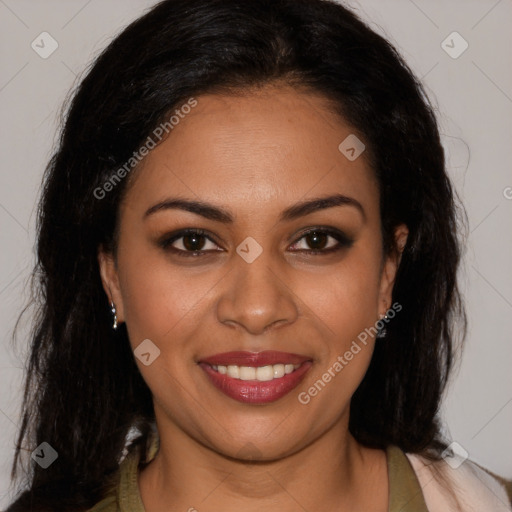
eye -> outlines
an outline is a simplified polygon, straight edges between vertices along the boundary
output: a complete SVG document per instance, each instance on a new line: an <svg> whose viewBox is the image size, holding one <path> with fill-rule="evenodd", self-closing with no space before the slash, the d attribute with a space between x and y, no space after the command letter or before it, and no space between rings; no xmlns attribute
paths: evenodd
<svg viewBox="0 0 512 512"><path fill-rule="evenodd" d="M292 251L303 252L309 254L327 254L352 246L353 240L340 231L331 229L321 228L314 228L302 233L301 237L291 246Z"/></svg>
<svg viewBox="0 0 512 512"><path fill-rule="evenodd" d="M204 230L196 229L186 229L165 238L158 243L163 249L170 250L180 256L198 256L220 250L217 245L210 237L206 235Z"/></svg>
<svg viewBox="0 0 512 512"><path fill-rule="evenodd" d="M157 243L165 250L170 251L179 256L190 257L194 257L203 256L213 252L223 251L203 229L185 229L170 235L167 235ZM301 236L289 249L293 252L299 252L309 254L325 254L332 253L351 246L353 244L353 240L340 231L332 229L320 228L313 228L303 232Z"/></svg>

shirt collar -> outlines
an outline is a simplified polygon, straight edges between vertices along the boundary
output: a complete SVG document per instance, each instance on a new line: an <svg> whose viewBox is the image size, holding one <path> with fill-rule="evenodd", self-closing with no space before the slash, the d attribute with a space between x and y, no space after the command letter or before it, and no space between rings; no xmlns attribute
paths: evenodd
<svg viewBox="0 0 512 512"><path fill-rule="evenodd" d="M386 449L388 466L389 490L389 505L388 512L428 512L421 487L417 478L416 474L404 452L397 446L391 445Z"/></svg>
<svg viewBox="0 0 512 512"><path fill-rule="evenodd" d="M413 468L404 452L396 446L391 445L386 449L389 484L389 503L388 512L428 512L421 488ZM138 486L138 470L140 459L140 447L127 456L120 466L120 478L117 495L120 512L145 512ZM159 437L155 435L148 440L146 455L146 460L149 464L159 450Z"/></svg>

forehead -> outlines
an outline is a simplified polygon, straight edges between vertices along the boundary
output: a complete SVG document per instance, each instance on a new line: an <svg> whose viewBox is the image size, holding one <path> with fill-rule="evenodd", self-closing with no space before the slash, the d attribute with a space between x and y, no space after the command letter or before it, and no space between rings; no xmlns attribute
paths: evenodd
<svg viewBox="0 0 512 512"><path fill-rule="evenodd" d="M348 136L354 136L354 130L329 108L329 104L323 97L286 86L268 86L261 89L235 95L208 94L196 97L197 105L181 116L168 137L146 156L136 173L126 199L141 204L141 208L162 199L167 195L198 198L225 205L232 203L235 211L249 210L274 209L308 197L339 192L356 197L360 202L373 203L377 198L377 185L364 153L351 162L338 147Z"/></svg>

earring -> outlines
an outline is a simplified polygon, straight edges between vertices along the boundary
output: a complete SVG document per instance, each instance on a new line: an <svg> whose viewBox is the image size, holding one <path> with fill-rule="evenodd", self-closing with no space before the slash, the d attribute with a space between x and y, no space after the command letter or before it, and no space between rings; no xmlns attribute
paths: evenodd
<svg viewBox="0 0 512 512"><path fill-rule="evenodd" d="M112 300L110 304L111 308L111 312L113 316L113 324L112 328L115 330L117 330L118 325L117 320L115 304Z"/></svg>
<svg viewBox="0 0 512 512"><path fill-rule="evenodd" d="M376 336L378 339L382 339L386 337L387 331L385 326L383 326L379 328ZM377 323L383 324L383 322L387 322L389 320L386 314L383 314L380 319Z"/></svg>

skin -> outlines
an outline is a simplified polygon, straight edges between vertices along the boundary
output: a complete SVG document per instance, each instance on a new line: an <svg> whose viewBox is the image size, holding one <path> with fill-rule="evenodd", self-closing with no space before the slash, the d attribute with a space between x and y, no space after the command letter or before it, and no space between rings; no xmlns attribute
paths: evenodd
<svg viewBox="0 0 512 512"><path fill-rule="evenodd" d="M362 447L348 432L349 402L368 368L375 342L374 338L305 406L298 401L298 393L308 390L366 328L374 325L391 305L391 291L408 229L402 225L395 230L397 251L383 257L377 183L364 154L351 163L337 147L354 129L329 110L325 98L283 85L271 85L239 95L202 95L197 105L145 159L132 177L121 210L117 257L99 250L99 263L105 292L116 304L118 321L126 323L132 349L148 338L162 351L149 367L136 360L142 375L152 392L161 446L156 458L139 473L139 488L146 511L184 511L194 507L199 511L259 511L268 506L271 510L387 511L389 490L385 451ZM277 350L309 356L314 364L298 387L278 401L263 405L242 404L217 391L196 362L203 357L230 350ZM145 217L148 208L170 197L206 201L231 212L235 220L230 225L179 209L163 209ZM204 228L214 241L202 238L204 255L184 258L157 244L162 237L182 228ZM364 208L364 217L356 207L347 205L318 210L294 220L278 221L281 212L297 202L328 196L337 193L356 199ZM354 240L352 245L330 254L306 254L307 250L338 245L330 236L317 244L302 233L311 226L338 229ZM264 249L256 260L249 264L236 253L236 247L249 235ZM185 238L171 243L173 248L185 250Z"/></svg>

